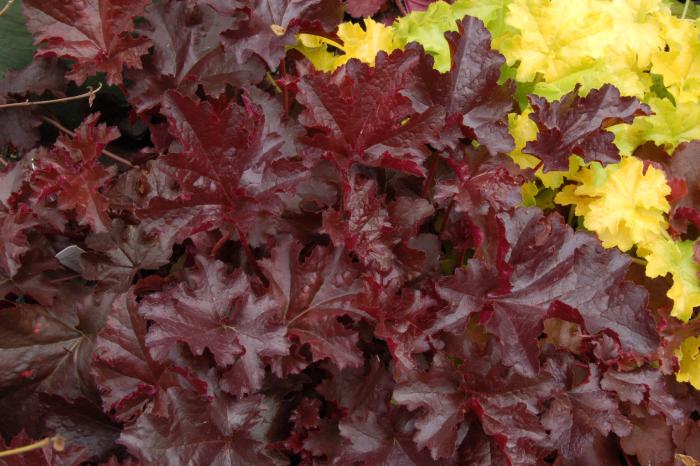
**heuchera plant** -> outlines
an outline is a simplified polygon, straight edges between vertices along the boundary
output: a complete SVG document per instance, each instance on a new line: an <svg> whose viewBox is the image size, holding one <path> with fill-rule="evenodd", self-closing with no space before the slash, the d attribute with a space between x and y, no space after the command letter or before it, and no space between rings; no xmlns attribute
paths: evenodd
<svg viewBox="0 0 700 466"><path fill-rule="evenodd" d="M26 454L0 457L0 465L343 465L667 465L677 453L700 458L700 398L693 386L675 381L677 347L700 333L699 319L683 325L672 317L666 278L647 279L640 261L617 249L605 249L596 235L576 229L575 207L539 201L540 207L523 207L522 186L536 178L505 155L516 147L508 129L508 113L518 111L515 83L500 75L506 59L491 47L491 37L481 20L466 16L445 37L451 49L450 69L442 74L418 43L377 55L372 65L353 58L330 72L319 71L294 47L299 33L332 41L345 12L387 22L403 12L426 7L429 1L406 1L401 11L383 1L359 0L147 0L23 0L24 15L39 48L32 63L0 80L0 102L81 94L80 84L104 84L91 106L85 101L42 107L0 108L4 153L0 189L0 451L59 434L66 443L61 453L47 445ZM609 166L621 159L608 126L651 114L648 106L607 84L581 97L577 88L554 103L531 95L532 120L541 130L525 151L541 159L543 171L567 169L571 154ZM673 204L679 216L697 214L699 145L683 145L668 169L687 190Z"/></svg>

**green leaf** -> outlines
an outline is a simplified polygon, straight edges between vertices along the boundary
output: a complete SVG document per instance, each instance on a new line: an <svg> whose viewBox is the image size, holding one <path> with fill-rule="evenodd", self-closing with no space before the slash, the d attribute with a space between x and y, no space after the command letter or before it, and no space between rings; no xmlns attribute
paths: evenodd
<svg viewBox="0 0 700 466"><path fill-rule="evenodd" d="M5 73L10 70L14 70L22 68L31 62L34 54L35 48L33 45L33 39L26 26L26 21L22 13L22 0L16 0L7 12L0 17L0 78L4 77ZM6 5L6 0L3 0L2 5Z"/></svg>

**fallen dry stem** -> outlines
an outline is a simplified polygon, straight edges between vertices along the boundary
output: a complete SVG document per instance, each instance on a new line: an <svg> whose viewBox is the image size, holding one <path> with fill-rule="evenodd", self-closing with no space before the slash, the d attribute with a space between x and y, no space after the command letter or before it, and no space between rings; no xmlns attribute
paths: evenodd
<svg viewBox="0 0 700 466"><path fill-rule="evenodd" d="M45 100L33 101L26 100L21 102L15 102L0 104L0 109L12 108L39 105L46 105L88 98L89 103L91 106L95 95L102 89L102 83L99 83L98 89L89 88L88 92L75 96L71 96L62 98Z"/></svg>

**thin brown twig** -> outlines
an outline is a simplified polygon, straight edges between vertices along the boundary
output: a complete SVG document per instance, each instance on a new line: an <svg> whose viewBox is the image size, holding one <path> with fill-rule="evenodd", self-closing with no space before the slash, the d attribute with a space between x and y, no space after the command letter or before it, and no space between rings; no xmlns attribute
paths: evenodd
<svg viewBox="0 0 700 466"><path fill-rule="evenodd" d="M4 6L0 11L0 16L4 15L11 7L14 4L15 0L8 0Z"/></svg>
<svg viewBox="0 0 700 466"><path fill-rule="evenodd" d="M102 83L99 83L98 89L89 88L89 91L83 94L62 98L45 100L33 101L26 100L21 102L15 102L0 104L0 109L31 106L38 105L44 105L64 102L88 98L91 105L95 95L98 92L102 89Z"/></svg>
<svg viewBox="0 0 700 466"><path fill-rule="evenodd" d="M60 124L59 122L47 116L43 115L40 118L45 122L50 124L55 127L60 131L72 137L75 136L75 132L74 132ZM102 153L109 158L125 165L129 167L133 167L133 164L129 161L118 155L106 149L102 149Z"/></svg>

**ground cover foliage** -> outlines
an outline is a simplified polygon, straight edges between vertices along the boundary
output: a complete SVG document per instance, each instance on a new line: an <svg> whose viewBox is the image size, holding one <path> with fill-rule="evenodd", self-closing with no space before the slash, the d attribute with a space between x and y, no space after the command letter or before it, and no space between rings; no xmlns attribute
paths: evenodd
<svg viewBox="0 0 700 466"><path fill-rule="evenodd" d="M0 81L0 103L76 96L102 85L91 98L48 105L0 108L2 163L0 183L0 451L59 434L66 442L60 453L49 446L0 459L0 464L219 465L668 465L680 454L700 459L700 320L694 319L699 300L700 144L696 140L700 42L693 9L653 0L507 1L259 0L26 0L13 4L8 21L34 37L29 59L13 58Z"/></svg>

